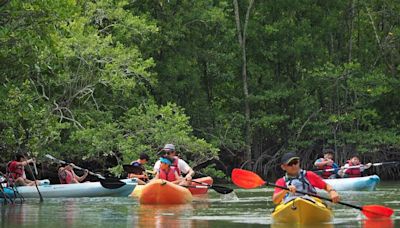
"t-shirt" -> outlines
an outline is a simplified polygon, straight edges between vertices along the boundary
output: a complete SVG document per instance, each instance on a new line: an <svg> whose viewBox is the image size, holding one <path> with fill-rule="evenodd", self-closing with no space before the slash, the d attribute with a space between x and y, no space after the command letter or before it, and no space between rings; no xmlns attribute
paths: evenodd
<svg viewBox="0 0 400 228"><path fill-rule="evenodd" d="M327 184L326 183L322 178L313 172L309 171L307 171L305 176L312 186L313 186L320 189L325 189ZM282 177L275 182L275 185L280 186L287 187L284 178ZM274 192L274 194L278 193L283 190L283 189L275 187Z"/></svg>
<svg viewBox="0 0 400 228"><path fill-rule="evenodd" d="M131 164L132 166L137 167L139 168L135 171L137 172L133 172L134 174L141 175L145 169L143 165L137 161L133 161Z"/></svg>
<svg viewBox="0 0 400 228"><path fill-rule="evenodd" d="M178 161L178 167L181 173L186 174L190 171L191 168L190 167L184 160L180 159ZM155 164L153 169L158 172L160 168L160 160L158 160Z"/></svg>

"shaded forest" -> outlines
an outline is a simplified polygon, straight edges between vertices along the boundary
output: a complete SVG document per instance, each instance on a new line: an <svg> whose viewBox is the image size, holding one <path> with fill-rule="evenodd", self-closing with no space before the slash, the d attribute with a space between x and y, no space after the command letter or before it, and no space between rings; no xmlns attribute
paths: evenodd
<svg viewBox="0 0 400 228"><path fill-rule="evenodd" d="M302 158L302 167L309 168L324 148L335 148L335 158L341 165L354 153L360 154L363 162L400 161L400 113L398 109L400 80L400 2L392 0L374 1L341 0L335 1L303 0L294 1L214 0L165 0L131 1L98 0L86 1L64 0L20 1L0 0L0 142L1 162L5 163L19 151L40 159L46 154L83 162L96 161L96 166L115 174L122 173L122 165L136 159L141 152L147 152L155 163L159 148L166 143L174 143L181 154L197 171L216 176L228 175L233 167L245 167L267 176L277 176L280 155L287 151L298 151ZM395 179L399 177L399 167L391 166L373 168L382 178Z"/></svg>

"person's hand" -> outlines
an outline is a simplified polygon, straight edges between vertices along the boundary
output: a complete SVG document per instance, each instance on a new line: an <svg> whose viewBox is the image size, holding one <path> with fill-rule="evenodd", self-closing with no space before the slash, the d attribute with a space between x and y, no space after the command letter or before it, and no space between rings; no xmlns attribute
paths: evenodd
<svg viewBox="0 0 400 228"><path fill-rule="evenodd" d="M340 201L340 197L338 193L334 190L332 191L329 192L329 193L333 203L336 203Z"/></svg>
<svg viewBox="0 0 400 228"><path fill-rule="evenodd" d="M334 162L332 161L334 160L329 159L328 160L326 164L331 166L331 164L332 166Z"/></svg>
<svg viewBox="0 0 400 228"><path fill-rule="evenodd" d="M290 185L288 186L289 192L290 192L294 194L296 191L296 187L294 185Z"/></svg>
<svg viewBox="0 0 400 228"><path fill-rule="evenodd" d="M84 174L88 174L90 172L86 169L84 169Z"/></svg>
<svg viewBox="0 0 400 228"><path fill-rule="evenodd" d="M367 169L371 167L372 165L372 163L368 163L365 165L365 169Z"/></svg>
<svg viewBox="0 0 400 228"><path fill-rule="evenodd" d="M185 178L185 180L190 181L192 180L192 176L191 175L187 175Z"/></svg>

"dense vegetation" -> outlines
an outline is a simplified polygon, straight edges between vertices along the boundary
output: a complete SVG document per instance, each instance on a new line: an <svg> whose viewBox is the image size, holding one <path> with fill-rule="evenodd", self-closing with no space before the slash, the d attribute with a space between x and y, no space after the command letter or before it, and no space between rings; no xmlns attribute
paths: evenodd
<svg viewBox="0 0 400 228"><path fill-rule="evenodd" d="M157 151L164 143L174 143L193 166L220 159L219 166L230 168L245 165L266 174L277 167L275 163L281 152L298 149L305 161L304 165L319 156L321 148L332 147L336 149L338 162L344 162L353 152L362 153L367 161L399 160L399 126L400 114L398 110L400 81L400 2L392 0L378 1L337 0L333 1L298 0L266 1L241 0L223 1L162 0L134 1L97 0L87 1L61 0L57 1L45 0L18 1L2 0L0 6L0 147L3 162L10 159L16 151L24 151L39 157L47 153L63 157L76 157L101 161L106 157L114 157L119 164L135 159L140 152L147 151L155 160ZM386 169L388 175L397 176L398 170ZM119 165L112 170L121 171Z"/></svg>

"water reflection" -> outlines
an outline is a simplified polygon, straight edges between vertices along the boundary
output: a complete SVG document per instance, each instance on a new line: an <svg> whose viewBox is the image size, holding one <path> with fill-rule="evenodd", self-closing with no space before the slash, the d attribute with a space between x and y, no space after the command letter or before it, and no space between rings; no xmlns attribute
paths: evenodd
<svg viewBox="0 0 400 228"><path fill-rule="evenodd" d="M367 220L363 220L363 228L392 228L394 227L394 223L393 223L392 219L365 219Z"/></svg>
<svg viewBox="0 0 400 228"><path fill-rule="evenodd" d="M197 204L171 205L140 205L138 211L138 227L150 227L154 228L169 227L182 227L186 228L202 226L200 227L208 227L208 221L195 221L190 219L193 215L195 210L198 210L202 208L208 208L210 204L204 203Z"/></svg>

